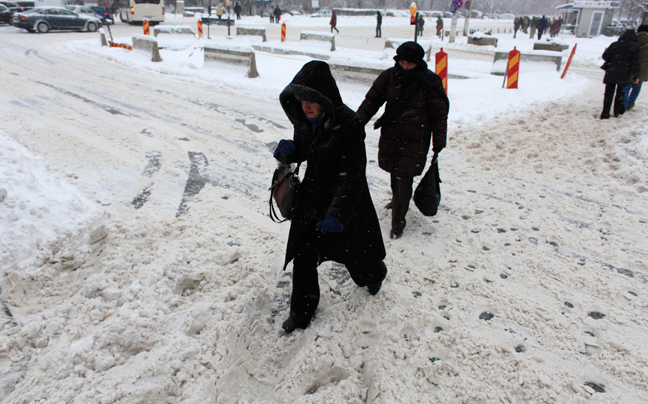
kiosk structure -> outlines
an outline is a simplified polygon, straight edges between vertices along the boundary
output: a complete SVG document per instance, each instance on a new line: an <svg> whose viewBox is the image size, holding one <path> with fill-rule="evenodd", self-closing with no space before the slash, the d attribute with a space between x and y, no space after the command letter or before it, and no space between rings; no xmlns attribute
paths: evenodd
<svg viewBox="0 0 648 404"><path fill-rule="evenodd" d="M563 29L571 31L578 37L594 37L602 34L606 27L612 22L615 12L620 6L620 1L584 1L576 0L566 4L556 7L563 20Z"/></svg>

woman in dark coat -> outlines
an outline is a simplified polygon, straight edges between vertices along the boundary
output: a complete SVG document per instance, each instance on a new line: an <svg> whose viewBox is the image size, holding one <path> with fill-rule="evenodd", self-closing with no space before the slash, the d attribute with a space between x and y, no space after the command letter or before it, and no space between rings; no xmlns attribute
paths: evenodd
<svg viewBox="0 0 648 404"><path fill-rule="evenodd" d="M423 48L415 42L405 42L396 50L395 66L382 72L374 82L356 113L366 124L386 101L385 113L374 124L375 129L382 127L378 155L379 166L391 174L392 204L392 221L391 238L399 238L402 234L406 224L405 218L412 195L413 177L421 174L425 166L430 144L433 137L433 152L438 153L445 147L447 134L447 117L449 109L449 101L445 93L440 77L429 70L426 63L423 59L425 54Z"/></svg>
<svg viewBox="0 0 648 404"><path fill-rule="evenodd" d="M631 82L638 83L640 71L640 50L637 40L637 35L634 30L629 29L622 34L617 41L613 42L605 51L602 56L605 62L602 67L605 69L605 76L603 81L606 85L603 110L599 119L609 119L611 107L614 99L614 116L617 117L625 112L624 99L624 89L627 84Z"/></svg>
<svg viewBox="0 0 648 404"><path fill-rule="evenodd" d="M319 292L317 266L324 261L331 260L344 264L357 286L367 286L371 294L377 294L388 271L383 261L386 254L379 224L366 179L366 160L364 123L343 103L336 83L327 63L319 61L313 61L306 64L280 95L280 103L294 127L293 140L280 140L274 157L285 163L307 163L306 173L299 189L299 197L292 219L284 266L293 261L293 287L290 315L282 327L288 334L296 328L306 328L315 312L319 301Z"/></svg>

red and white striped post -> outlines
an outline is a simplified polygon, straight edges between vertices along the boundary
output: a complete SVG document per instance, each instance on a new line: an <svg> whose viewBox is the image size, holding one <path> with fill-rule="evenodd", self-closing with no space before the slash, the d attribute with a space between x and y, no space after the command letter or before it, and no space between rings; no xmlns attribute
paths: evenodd
<svg viewBox="0 0 648 404"><path fill-rule="evenodd" d="M144 18L143 21L143 31L144 35L150 35L149 22L147 18Z"/></svg>

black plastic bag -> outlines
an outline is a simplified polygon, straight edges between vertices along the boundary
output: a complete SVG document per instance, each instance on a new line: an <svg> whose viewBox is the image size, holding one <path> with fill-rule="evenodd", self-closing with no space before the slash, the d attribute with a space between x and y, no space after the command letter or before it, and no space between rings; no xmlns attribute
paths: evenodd
<svg viewBox="0 0 648 404"><path fill-rule="evenodd" d="M433 157L431 165L418 185L414 193L413 199L416 206L423 215L428 216L432 216L436 215L439 207L441 198L440 183L442 182L439 176L438 161L438 155L436 152Z"/></svg>

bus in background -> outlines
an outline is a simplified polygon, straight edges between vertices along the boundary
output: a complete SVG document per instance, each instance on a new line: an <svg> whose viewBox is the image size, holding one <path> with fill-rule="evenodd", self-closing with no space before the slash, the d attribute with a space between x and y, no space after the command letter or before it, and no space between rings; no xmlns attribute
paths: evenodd
<svg viewBox="0 0 648 404"><path fill-rule="evenodd" d="M150 25L156 25L165 21L165 17L164 0L121 0L119 5L120 21L132 24L141 24L144 18L148 19Z"/></svg>

